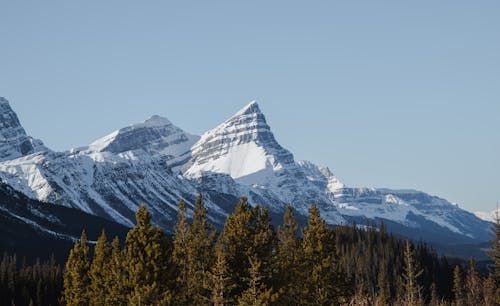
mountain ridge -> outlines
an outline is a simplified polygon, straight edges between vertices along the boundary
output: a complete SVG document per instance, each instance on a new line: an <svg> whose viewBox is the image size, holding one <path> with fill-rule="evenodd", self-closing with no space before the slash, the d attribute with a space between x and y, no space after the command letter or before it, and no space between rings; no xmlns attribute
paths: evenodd
<svg viewBox="0 0 500 306"><path fill-rule="evenodd" d="M408 232L416 239L433 239L433 232L443 237L467 243L489 240L491 225L443 199L417 191L347 187L327 167L319 166L307 161L295 161L293 154L277 142L257 102L252 101L224 122L200 136L194 136L173 125L168 119L156 115L144 122L125 127L99 139L87 146L62 152L40 151L0 162L0 178L14 188L33 198L46 202L71 207L130 226L134 220L134 212L141 202L146 202L151 209L154 222L170 230L175 221L177 200L184 198L191 211L198 192L203 192L210 219L220 226L236 204L237 198L245 195L253 205L260 203L268 206L273 215L280 216L289 202L301 217L305 217L311 203L316 203L326 221L331 224L341 224L383 221L392 224L393 231Z"/></svg>

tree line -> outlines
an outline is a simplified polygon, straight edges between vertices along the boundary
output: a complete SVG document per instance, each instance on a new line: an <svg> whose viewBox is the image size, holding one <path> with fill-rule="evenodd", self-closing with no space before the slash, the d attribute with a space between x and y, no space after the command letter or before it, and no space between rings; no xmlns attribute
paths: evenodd
<svg viewBox="0 0 500 306"><path fill-rule="evenodd" d="M487 275L480 275L472 258L466 268L437 253L423 243L417 245L388 233L383 223L378 226L327 226L315 204L310 207L306 226L301 229L294 215L294 210L288 205L280 226L273 228L267 208L258 205L253 208L243 197L228 217L222 230L217 231L209 220L200 194L193 210L188 213L185 202L179 201L177 219L172 236L152 224L150 214L143 204L136 213L136 224L121 242L117 236L109 242L104 231L92 248L84 232L71 251L63 271L53 263L48 265L47 270L55 269L51 279L42 278L39 291L33 279L27 286L31 289L9 289L10 274L20 272L3 272L17 269L14 262L8 270L1 266L0 293L8 299L15 292L16 298L11 298L12 304L54 305L58 303L65 305L472 305L500 305L500 228L497 222L495 229L496 236L491 253L493 262ZM54 293L62 288L60 296L57 300Z"/></svg>
<svg viewBox="0 0 500 306"><path fill-rule="evenodd" d="M25 258L18 260L17 256L4 253L2 261L0 263L0 305L58 305L59 299L63 286L62 282L63 274L63 270L60 265L56 264L56 261L54 257L45 262L41 262L38 258L33 264L28 264Z"/></svg>

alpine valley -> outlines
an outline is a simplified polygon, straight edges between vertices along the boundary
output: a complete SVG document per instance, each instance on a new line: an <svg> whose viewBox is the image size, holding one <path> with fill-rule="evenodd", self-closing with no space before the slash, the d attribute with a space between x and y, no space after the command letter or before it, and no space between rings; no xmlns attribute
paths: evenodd
<svg viewBox="0 0 500 306"><path fill-rule="evenodd" d="M252 205L261 204L268 207L274 222L278 224L288 202L294 208L300 221L304 221L311 203L317 204L323 218L333 225L355 223L361 225L384 222L389 230L400 235L429 242L441 250L458 253L459 246L478 245L492 239L491 223L483 220L444 199L418 191L352 187L344 185L327 167L319 166L307 161L296 161L292 153L278 143L257 103L251 102L226 121L200 136L191 135L160 116L154 116L144 122L122 128L86 146L57 153L44 146L42 142L27 135L6 99L0 97L0 177L9 194L41 202L48 207L61 206L131 227L135 219L134 213L141 203L146 203L154 222L170 232L176 220L178 200L185 199L190 215L198 193L202 193L211 221L221 227L241 196L246 196ZM38 217L41 204L31 205L33 217L24 225L37 230L43 220L59 220L64 225L64 214L49 216L55 210L45 209L43 218ZM69 235L59 226L53 226L49 233L62 237ZM15 206L1 205L1 209L5 214ZM11 216L17 212L10 211Z"/></svg>

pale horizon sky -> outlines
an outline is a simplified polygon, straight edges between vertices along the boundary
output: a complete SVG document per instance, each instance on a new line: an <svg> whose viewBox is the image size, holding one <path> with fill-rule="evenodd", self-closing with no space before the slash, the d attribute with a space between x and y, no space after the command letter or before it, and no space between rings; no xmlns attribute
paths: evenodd
<svg viewBox="0 0 500 306"><path fill-rule="evenodd" d="M162 115L187 132L199 135L228 118L251 100L256 99L279 143L293 153L297 160L305 159L329 167L341 181L350 186L359 186L416 189L445 198L470 211L492 211L500 199L500 85L500 3L496 1L425 1L406 3L395 1L333 2L258 1L243 3L228 1L205 2L55 1L1 1L0 8L0 95L8 99L28 133L56 151L85 145L119 128L145 120L155 114Z"/></svg>

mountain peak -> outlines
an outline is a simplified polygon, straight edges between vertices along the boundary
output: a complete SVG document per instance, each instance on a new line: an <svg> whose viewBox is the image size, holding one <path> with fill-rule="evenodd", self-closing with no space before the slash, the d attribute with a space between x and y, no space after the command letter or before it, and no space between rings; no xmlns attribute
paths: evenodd
<svg viewBox="0 0 500 306"><path fill-rule="evenodd" d="M286 165L294 163L293 155L276 141L266 120L256 101L252 101L226 121L202 135L201 139L192 147L192 158L184 168L186 175L195 177L205 172L225 173L236 179L260 173L281 169Z"/></svg>
<svg viewBox="0 0 500 306"><path fill-rule="evenodd" d="M34 153L46 149L41 141L32 138L27 135L18 118L16 113L12 109L7 99L0 97L0 161L9 160Z"/></svg>
<svg viewBox="0 0 500 306"><path fill-rule="evenodd" d="M256 100L253 100L250 102L244 107L236 113L233 117L235 117L243 115L258 114L262 114L262 113Z"/></svg>
<svg viewBox="0 0 500 306"><path fill-rule="evenodd" d="M120 129L112 133L97 140L89 146L92 151L118 153L136 150L143 150L152 154L176 155L184 153L188 151L191 145L195 143L198 137L191 135L174 125L166 118L155 115L141 123L134 124Z"/></svg>
<svg viewBox="0 0 500 306"><path fill-rule="evenodd" d="M146 127L154 127L169 126L173 124L166 118L158 115L153 115L142 124L140 125L144 125Z"/></svg>
<svg viewBox="0 0 500 306"><path fill-rule="evenodd" d="M9 103L7 99L1 96L0 97L0 104L5 104L9 105Z"/></svg>

